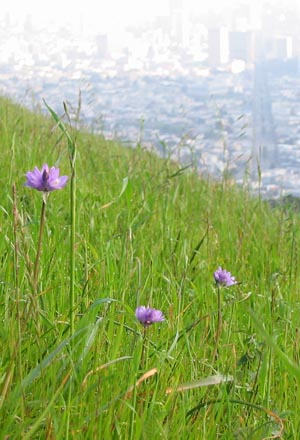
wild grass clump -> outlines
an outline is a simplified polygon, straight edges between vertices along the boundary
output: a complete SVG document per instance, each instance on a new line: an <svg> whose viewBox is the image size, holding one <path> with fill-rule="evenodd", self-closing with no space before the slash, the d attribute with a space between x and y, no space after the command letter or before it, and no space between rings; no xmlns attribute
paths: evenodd
<svg viewBox="0 0 300 440"><path fill-rule="evenodd" d="M275 208L226 181L202 180L194 169L184 169L141 148L129 149L83 131L73 130L66 119L62 120L53 112L49 118L29 112L2 98L0 104L1 191L0 198L0 290L1 337L0 376L0 437L7 439L80 439L119 438L134 439L163 438L228 439L297 438L300 427L299 394L300 373L299 364L299 215L291 209ZM51 193L47 200L38 266L35 262L40 239L40 220L43 192L24 186L26 172L46 163L60 168L61 174L70 176L67 186Z"/></svg>

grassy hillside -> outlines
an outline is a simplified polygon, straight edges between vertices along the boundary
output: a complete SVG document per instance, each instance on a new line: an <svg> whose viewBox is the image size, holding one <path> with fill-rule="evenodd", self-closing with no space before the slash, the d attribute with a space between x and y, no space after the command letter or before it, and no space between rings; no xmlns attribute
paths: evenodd
<svg viewBox="0 0 300 440"><path fill-rule="evenodd" d="M297 438L300 429L299 306L299 216L290 209L273 208L226 181L218 183L199 178L196 172L159 158L142 148L128 149L96 136L69 128L68 133L77 146L75 186L72 191L68 141L53 119L34 114L1 98L0 103L0 144L1 158L0 229L1 282L0 317L0 438L13 439L168 439L172 438L227 439ZM45 227L39 261L37 286L33 281L42 203L42 193L24 186L26 172L44 164L60 166L61 174L70 176L67 187L51 193L47 201ZM134 316L138 305L149 305L163 312L166 321L144 328ZM226 288L217 288L213 275L219 265L231 272L241 284ZM72 237L72 215L70 201L76 195L74 248L69 244ZM69 288L74 285L74 308ZM76 266L72 274L72 257ZM218 311L218 297L222 302Z"/></svg>

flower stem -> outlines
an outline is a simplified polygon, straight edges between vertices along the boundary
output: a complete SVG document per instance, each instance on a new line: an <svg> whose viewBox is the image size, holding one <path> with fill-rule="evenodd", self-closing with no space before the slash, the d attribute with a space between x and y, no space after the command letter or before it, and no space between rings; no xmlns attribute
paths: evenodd
<svg viewBox="0 0 300 440"><path fill-rule="evenodd" d="M46 202L47 193L46 195L44 192L43 196L42 209L41 211L40 224L38 241L36 257L34 265L33 281L34 295L38 294L37 293L38 277L39 266L39 262L41 254L41 250L43 234L45 222Z"/></svg>
<svg viewBox="0 0 300 440"><path fill-rule="evenodd" d="M222 330L222 318L221 299L221 294L220 287L218 284L217 289L217 309L218 307L217 314L217 328L215 336L215 346L212 358L212 362L213 361L217 358L219 343Z"/></svg>
<svg viewBox="0 0 300 440"><path fill-rule="evenodd" d="M143 370L145 366L145 359L146 341L146 335L147 329L144 325L142 337L142 348L140 362L140 369Z"/></svg>

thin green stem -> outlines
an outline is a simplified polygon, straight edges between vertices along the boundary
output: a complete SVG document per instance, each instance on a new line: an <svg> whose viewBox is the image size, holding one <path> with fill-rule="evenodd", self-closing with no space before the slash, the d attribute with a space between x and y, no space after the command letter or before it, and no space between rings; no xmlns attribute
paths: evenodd
<svg viewBox="0 0 300 440"><path fill-rule="evenodd" d="M40 328L38 316L37 296L38 292L39 270L39 263L41 254L42 242L43 235L45 222L46 202L47 196L48 198L48 193L43 192L43 199L40 220L39 235L38 239L36 256L35 260L32 281L32 286L33 292L31 304L29 309L28 316L31 312L31 308L34 307L34 318L37 331L37 334L40 335ZM39 338L36 340L39 341ZM39 342L36 343L39 345Z"/></svg>
<svg viewBox="0 0 300 440"><path fill-rule="evenodd" d="M71 224L70 239L70 330L71 336L74 332L74 323L75 319L74 315L75 299L75 241L76 219L76 177L75 162L75 158L72 157L71 164L72 172L71 176L70 195Z"/></svg>
<svg viewBox="0 0 300 440"><path fill-rule="evenodd" d="M142 340L142 348L140 362L140 369L143 370L145 366L145 358L146 342L146 338L147 328L145 325L143 329Z"/></svg>
<svg viewBox="0 0 300 440"><path fill-rule="evenodd" d="M75 145L74 149L70 156L71 170L70 201L71 220L70 241L70 289L69 296L70 308L69 312L70 324L70 332L72 336L74 334L75 326L75 241L76 219L75 217L76 213L76 181L75 158ZM68 393L68 404L66 426L67 424L66 436L66 440L70 439L69 438L69 432L71 413L72 387L72 377L70 381ZM72 342L70 347L72 350Z"/></svg>
<svg viewBox="0 0 300 440"><path fill-rule="evenodd" d="M70 197L70 211L71 215L70 236L70 282L69 303L70 309L69 313L70 325L70 332L73 336L75 329L75 303L78 301L75 301L75 244L76 222L76 147L76 142L71 137L67 129L62 125L62 129L68 141L69 155L71 170ZM68 404L66 426L67 424L66 435L66 440L69 440L70 428L71 409L72 393L72 376L70 379L70 384L68 394ZM66 115L68 115L66 104L64 103ZM72 358L72 342L70 346L71 352L71 360Z"/></svg>
<svg viewBox="0 0 300 440"><path fill-rule="evenodd" d="M23 380L22 361L22 339L21 320L20 297L19 269L19 242L18 238L19 216L17 205L17 194L15 182L12 187L13 205L13 225L14 247L14 271L15 281L16 303L17 332L16 352L17 354L18 376L21 385ZM21 415L24 419L24 410L25 396L22 387L21 411Z"/></svg>
<svg viewBox="0 0 300 440"><path fill-rule="evenodd" d="M43 199L41 212L40 221L39 235L38 240L37 251L34 265L33 280L34 295L38 294L37 293L39 269L39 262L41 254L42 241L45 222L46 202L46 200L47 194L43 194Z"/></svg>
<svg viewBox="0 0 300 440"><path fill-rule="evenodd" d="M220 338L222 330L222 318L221 299L221 290L219 284L217 287L217 329L215 337L215 346L212 358L212 362L213 361L215 360L217 356Z"/></svg>

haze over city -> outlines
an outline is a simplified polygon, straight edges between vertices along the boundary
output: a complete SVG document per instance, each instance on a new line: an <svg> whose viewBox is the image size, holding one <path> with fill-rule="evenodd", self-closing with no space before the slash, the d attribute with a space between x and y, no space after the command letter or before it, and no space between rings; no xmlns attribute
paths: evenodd
<svg viewBox="0 0 300 440"><path fill-rule="evenodd" d="M13 0L0 12L0 93L7 95L29 107L43 106L43 98L58 110L64 100L76 107L80 91L82 100L81 124L108 137L115 137L131 145L141 142L146 148L155 148L158 154L171 156L185 163L196 165L201 173L207 173L219 177L226 170L238 181L243 182L246 168L251 160L249 184L254 192L259 191L268 197L290 194L300 196L299 146L300 90L299 70L300 46L299 6L297 1L275 2L210 1L209 7L202 2L177 0L144 2L133 0L122 2L116 1L95 3L91 0L84 2L22 2ZM258 161L262 167L262 178L259 182L256 171Z"/></svg>

